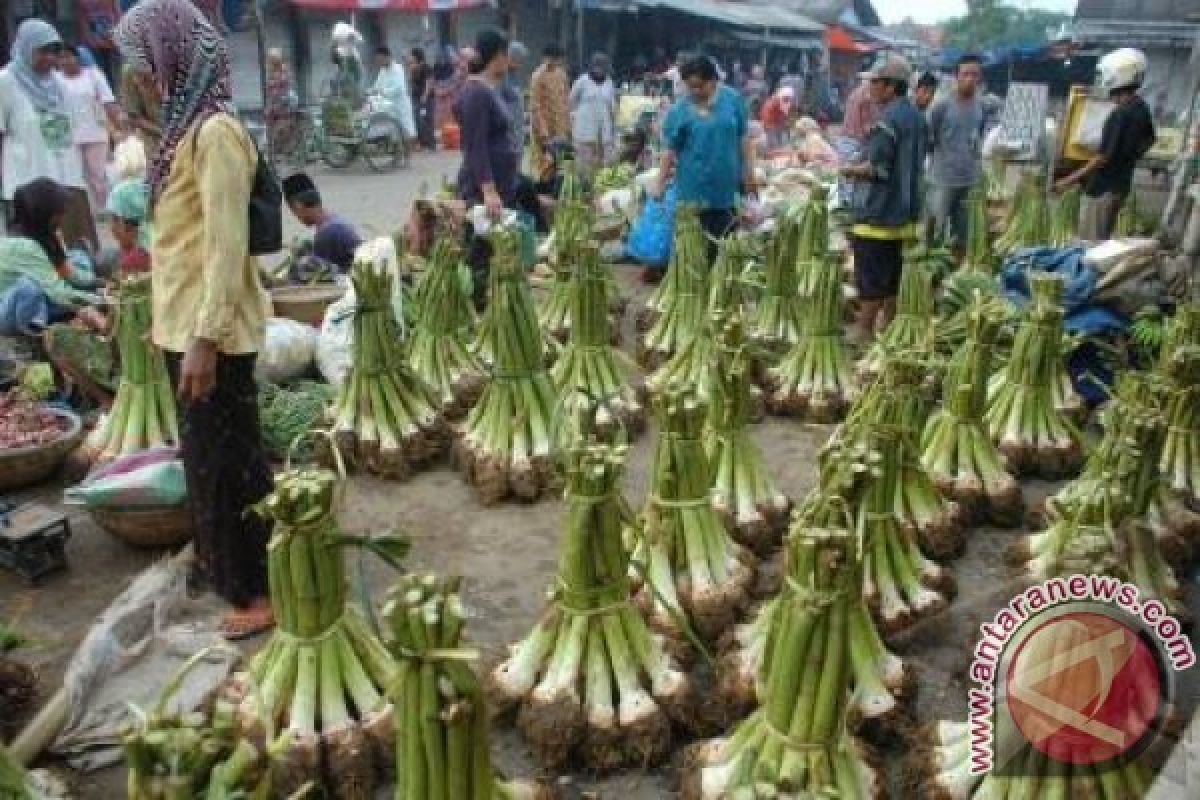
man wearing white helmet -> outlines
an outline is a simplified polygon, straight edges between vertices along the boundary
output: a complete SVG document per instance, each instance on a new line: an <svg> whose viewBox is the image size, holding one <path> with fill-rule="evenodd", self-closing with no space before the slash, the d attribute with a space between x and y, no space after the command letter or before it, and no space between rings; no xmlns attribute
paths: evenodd
<svg viewBox="0 0 1200 800"><path fill-rule="evenodd" d="M1132 48L1123 48L1107 55L1098 63L1099 85L1116 105L1105 121L1099 152L1083 166L1057 183L1055 188L1060 191L1079 183L1083 184L1084 192L1079 231L1080 237L1091 242L1110 238L1119 211L1130 191L1137 163L1154 145L1156 134L1151 114L1147 105L1138 92L1145 78L1146 62L1144 54Z"/></svg>

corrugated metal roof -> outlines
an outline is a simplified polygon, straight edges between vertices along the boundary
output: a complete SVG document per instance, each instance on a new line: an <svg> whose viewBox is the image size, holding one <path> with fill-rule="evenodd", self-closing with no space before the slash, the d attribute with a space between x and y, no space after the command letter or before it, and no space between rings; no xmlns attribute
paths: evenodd
<svg viewBox="0 0 1200 800"><path fill-rule="evenodd" d="M1075 20L1128 20L1170 22L1197 21L1200 17L1200 3L1195 0L1078 0L1075 15Z"/></svg>
<svg viewBox="0 0 1200 800"><path fill-rule="evenodd" d="M639 0L641 6L648 8L662 8L694 16L703 17L735 26L756 29L768 29L774 31L806 32L815 35L823 34L825 26L804 15L772 5L764 5L726 0Z"/></svg>
<svg viewBox="0 0 1200 800"><path fill-rule="evenodd" d="M1072 27L1072 38L1080 42L1111 46L1154 47L1168 47L1191 48L1200 34L1200 24L1180 21L1140 20L1089 19L1075 21Z"/></svg>

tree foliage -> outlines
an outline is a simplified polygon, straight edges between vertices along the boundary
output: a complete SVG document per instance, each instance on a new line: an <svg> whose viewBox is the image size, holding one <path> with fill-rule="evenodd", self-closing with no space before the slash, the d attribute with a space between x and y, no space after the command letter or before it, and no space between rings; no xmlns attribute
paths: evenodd
<svg viewBox="0 0 1200 800"><path fill-rule="evenodd" d="M968 14L947 20L943 25L945 46L965 49L982 50L1003 45L1047 41L1047 31L1056 30L1064 23L1070 20L1070 15L1042 10L1020 8L1000 0L966 0Z"/></svg>

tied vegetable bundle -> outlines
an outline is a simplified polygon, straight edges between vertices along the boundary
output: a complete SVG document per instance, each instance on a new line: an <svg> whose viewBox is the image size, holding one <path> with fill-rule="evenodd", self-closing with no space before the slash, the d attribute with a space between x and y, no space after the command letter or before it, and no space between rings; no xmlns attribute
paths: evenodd
<svg viewBox="0 0 1200 800"><path fill-rule="evenodd" d="M754 340L770 351L783 353L793 348L800 339L803 322L803 299L799 291L798 261L801 235L812 229L803 225L803 216L796 213L786 213L778 217L776 228L767 247L764 293L755 311L752 335Z"/></svg>
<svg viewBox="0 0 1200 800"><path fill-rule="evenodd" d="M1002 749L1001 740L1021 736L1018 732L1005 733L1013 726L1008 722L995 735L997 739L996 752L1012 753L1012 760L985 775L973 775L971 730L968 723L943 720L927 727L910 768L911 779L916 787L914 796L936 800L995 800L999 798L1093 798L1097 800L1131 800L1148 796L1154 773L1145 765L1145 759L1125 760L1115 768L1104 765L1074 765L1051 759L1034 746ZM1065 649L1079 643L1062 642L1060 648ZM1061 631L1064 626L1055 626L1047 630ZM1054 647L1055 642L1047 641L1045 647Z"/></svg>
<svg viewBox="0 0 1200 800"><path fill-rule="evenodd" d="M470 349L469 339L475 319L469 288L462 278L459 249L447 237L441 237L433 244L425 272L415 289L412 304L414 323L409 348L409 363L415 373L429 387L446 419L460 420L478 398L486 381L486 374L483 366Z"/></svg>
<svg viewBox="0 0 1200 800"><path fill-rule="evenodd" d="M1164 487L1159 466L1167 425L1161 409L1161 389L1150 375L1130 372L1120 378L1117 395L1104 413L1105 434L1089 458L1082 475L1046 501L1050 527L1015 543L1008 557L1036 580L1075 574L1109 574L1135 584L1143 594L1161 599L1176 616L1184 612L1179 584L1165 558L1151 524L1156 507L1161 508Z"/></svg>
<svg viewBox="0 0 1200 800"><path fill-rule="evenodd" d="M779 643L780 627L804 596L804 581L814 566L807 561L813 537L830 539L855 536L855 524L843 495L855 492L856 473L840 469L839 462L827 462L818 486L795 515L785 545L785 581L779 593L760 608L751 622L737 627L727 642L720 663L720 688L725 707L741 715L756 708L768 686L764 673L764 667L782 654L770 647ZM847 586L845 636L849 638L850 695L847 724L851 731L873 742L891 742L911 725L917 685L915 672L885 647L863 598L860 576L858 585ZM794 665L805 661L792 653ZM813 646L812 640L804 640L803 645Z"/></svg>
<svg viewBox="0 0 1200 800"><path fill-rule="evenodd" d="M552 603L532 632L512 649L510 656L492 673L489 690L502 710L518 709L517 723L541 764L556 769L578 759L593 770L661 763L669 754L673 722L690 728L696 702L689 679L672 658L661 636L652 633L632 601L628 579L629 559L622 542L625 503L618 493L625 454L624 448L591 443L578 445L569 457L566 499L567 519Z"/></svg>
<svg viewBox="0 0 1200 800"><path fill-rule="evenodd" d="M408 363L401 341L401 331L391 305L393 279L390 271L377 269L370 261L362 260L354 265L351 276L357 303L354 313L351 368L331 409L334 436L341 451L355 454L355 461L382 477L401 479L408 477L414 469L427 464L445 450L447 439L446 424L438 410L438 401Z"/></svg>
<svg viewBox="0 0 1200 800"><path fill-rule="evenodd" d="M716 379L711 400L706 447L708 459L715 469L711 496L714 509L736 541L759 554L765 554L776 546L786 526L791 503L776 487L769 475L760 450L749 431L754 405L751 376L751 357L739 322L734 318L725 326L717 358Z"/></svg>
<svg viewBox="0 0 1200 800"><path fill-rule="evenodd" d="M1168 433L1163 452L1162 471L1169 486L1196 510L1200 512L1200 359L1200 303L1190 303L1179 306L1168 328L1158 367L1159 373L1168 381L1169 389L1167 412Z"/></svg>
<svg viewBox="0 0 1200 800"><path fill-rule="evenodd" d="M535 500L556 481L553 459L557 451L553 433L557 402L552 384L543 361L543 344L526 276L519 260L517 232L503 229L491 234L494 251L490 277L489 317L493 320L495 338L494 375L461 427L455 456L468 481L475 486L483 504L494 504L511 495L524 500Z"/></svg>
<svg viewBox="0 0 1200 800"><path fill-rule="evenodd" d="M921 461L921 434L927 423L928 402L923 385L928 368L925 360L905 355L894 355L885 363L883 375L865 391L851 416L849 427L853 438L853 428L858 425L885 427L897 433L899 448L895 453L897 473L894 500L894 514L898 524L918 537L923 550L933 558L943 560L960 556L965 546L963 507L942 495Z"/></svg>
<svg viewBox="0 0 1200 800"><path fill-rule="evenodd" d="M636 392L628 383L622 367L627 358L611 344L610 321L606 312L609 287L609 280L595 246L582 249L576 275L571 285L572 315L575 322L565 349L551 371L551 379L562 398L560 420L573 421L588 418L602 440L610 440L619 426L631 435L639 433L645 428L645 414ZM569 438L580 435L580 431L570 429L570 421L563 432Z"/></svg>
<svg viewBox="0 0 1200 800"><path fill-rule="evenodd" d="M988 378L991 374L995 341L1003 316L1003 308L994 302L973 306L966 315L967 337L948 365L942 393L944 404L926 424L922 441L922 463L939 490L957 503L969 518L986 518L993 524L1011 528L1021 523L1024 507L1020 484L1007 470L1005 463L988 435L984 422Z"/></svg>
<svg viewBox="0 0 1200 800"><path fill-rule="evenodd" d="M273 771L278 768L277 760L287 749L290 735L286 732L276 737L269 729L266 734L267 745L265 750L249 739L239 736L235 707L222 699L215 702L211 716L201 711L183 713L168 711L168 703L178 690L186 674L210 654L205 650L193 657L168 681L154 706L147 710L134 709L136 724L124 733L122 743L127 770L126 793L127 800L232 800L239 797L272 797ZM297 791L297 797L307 792L304 788Z"/></svg>
<svg viewBox="0 0 1200 800"><path fill-rule="evenodd" d="M396 800L549 800L554 794L538 784L502 780L493 768L490 752L490 721L482 689L469 664L478 658L478 652L464 647L461 636L467 615L458 593L459 580L440 581L436 576L406 576L390 591L383 613L390 635L389 645L399 667L390 691L393 704L399 710L395 755L397 767Z"/></svg>
<svg viewBox="0 0 1200 800"><path fill-rule="evenodd" d="M941 283L937 306L939 317L935 324L938 352L952 353L962 345L967 335L968 315L976 304L999 298L999 283L994 274L996 263L990 238L986 194L980 186L969 191L967 202L968 230L965 258L962 266L944 279Z"/></svg>
<svg viewBox="0 0 1200 800"><path fill-rule="evenodd" d="M641 318L645 333L640 342L638 360L646 369L653 369L663 364L687 345L705 326L709 292L707 246L706 239L695 209L682 206L676 213L675 243L666 276L659 288L651 297Z"/></svg>
<svg viewBox="0 0 1200 800"><path fill-rule="evenodd" d="M112 408L85 441L81 455L88 463L104 462L136 451L177 444L179 437L176 405L162 353L149 340L152 320L149 276L136 276L122 281L113 328L120 359L120 381Z"/></svg>
<svg viewBox="0 0 1200 800"><path fill-rule="evenodd" d="M343 548L352 544L370 547L393 563L402 543L381 537L366 539L342 535L333 516L338 477L324 469L293 469L277 475L275 490L256 507L256 512L273 521L274 531L268 544L267 564L270 599L277 627L270 641L252 660L248 675L235 676L225 696L239 705L240 733L251 738L263 730L284 729L290 734L277 776L285 794L310 780L332 787L337 798L371 798L376 775L389 773L394 755L392 709L383 693L396 674L393 660L357 612L347 607Z"/></svg>
<svg viewBox="0 0 1200 800"><path fill-rule="evenodd" d="M880 374L889 354L900 352L925 354L933 352L935 327L934 300L932 278L924 258L919 256L907 260L901 275L897 298L896 315L869 350L857 367L860 378L864 383Z"/></svg>
<svg viewBox="0 0 1200 800"><path fill-rule="evenodd" d="M989 433L1015 474L1021 476L1036 474L1048 479L1055 479L1077 472L1083 459L1081 434L1055 403L1056 384L1063 369L1063 310L1060 302L1062 283L1055 275L1034 272L1029 279L1032 297L1026 314L1017 333L1007 365L990 384L986 422Z"/></svg>
<svg viewBox="0 0 1200 800"><path fill-rule="evenodd" d="M799 242L797 254L798 288L799 295L803 298L810 298L817 292L821 273L829 267L829 216L827 191L822 185L813 188L808 200L801 212Z"/></svg>
<svg viewBox="0 0 1200 800"><path fill-rule="evenodd" d="M713 475L704 447L704 431L708 408L686 389L670 387L654 402L660 430L651 468L652 490L634 533L634 558L642 584L638 600L656 628L678 639L684 619L703 636L713 641L731 626L739 609L745 605L754 577L753 556L730 537L713 508L710 497Z"/></svg>
<svg viewBox="0 0 1200 800"><path fill-rule="evenodd" d="M849 403L853 377L844 343L844 299L839 271L832 262L825 261L816 273L813 291L806 301L802 336L778 365L767 372L767 406L773 414L806 418L818 422L832 422L843 415Z"/></svg>
<svg viewBox="0 0 1200 800"><path fill-rule="evenodd" d="M1061 195L1054 206L1049 239L1046 244L1053 247L1066 247L1078 241L1078 226L1083 192L1081 187L1075 186Z"/></svg>
<svg viewBox="0 0 1200 800"><path fill-rule="evenodd" d="M688 800L724 800L728 798L826 797L863 800L885 797L885 783L877 761L867 747L847 733L846 708L853 678L851 636L846 636L861 589L860 564L853 533L844 528L811 528L797 533L786 589L775 603L760 673L762 707L737 726L729 737L699 744L687 753L682 796Z"/></svg>
<svg viewBox="0 0 1200 800"><path fill-rule="evenodd" d="M995 252L1003 257L1007 257L1024 248L1042 246L1050 242L1052 232L1051 215L1046 195L1045 178L1035 172L1029 172L1023 176L1013 199L1011 211L1005 224L1005 231L995 244Z"/></svg>

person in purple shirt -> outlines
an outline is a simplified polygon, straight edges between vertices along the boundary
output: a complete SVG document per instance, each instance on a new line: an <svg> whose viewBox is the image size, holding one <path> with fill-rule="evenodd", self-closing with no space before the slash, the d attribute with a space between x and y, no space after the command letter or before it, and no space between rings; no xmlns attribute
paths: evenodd
<svg viewBox="0 0 1200 800"><path fill-rule="evenodd" d="M306 173L297 173L283 180L284 196L293 215L307 227L315 229L313 242L312 255L321 260L335 266L339 272L347 273L353 264L355 252L363 241L353 226L342 217L325 209L319 192L313 180Z"/></svg>
<svg viewBox="0 0 1200 800"><path fill-rule="evenodd" d="M488 27L477 34L474 57L469 66L469 77L454 106L454 114L460 128L462 159L458 180L459 197L468 208L482 204L493 219L499 218L504 209L516 207L520 154L515 144L514 119L499 89L509 73L509 41L501 31ZM486 300L487 277L491 256L489 244L480 237L472 236L468 244L467 262L473 271L475 303L481 307Z"/></svg>

